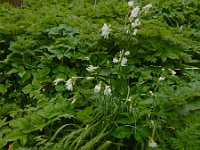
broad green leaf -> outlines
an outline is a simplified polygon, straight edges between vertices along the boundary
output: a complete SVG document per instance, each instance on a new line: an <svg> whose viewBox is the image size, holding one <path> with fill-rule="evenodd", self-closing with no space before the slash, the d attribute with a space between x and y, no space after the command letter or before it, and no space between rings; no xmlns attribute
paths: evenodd
<svg viewBox="0 0 200 150"><path fill-rule="evenodd" d="M28 94L29 93L33 90L33 86L30 84L27 85L21 90L25 93L23 94Z"/></svg>
<svg viewBox="0 0 200 150"><path fill-rule="evenodd" d="M117 128L110 134L113 136L117 138L124 139L122 138L126 138L129 139L130 137L133 133L133 132L130 128L125 126L122 126Z"/></svg>
<svg viewBox="0 0 200 150"><path fill-rule="evenodd" d="M36 78L34 77L32 81L32 85L34 89L39 90L40 90L41 86L40 81Z"/></svg>
<svg viewBox="0 0 200 150"><path fill-rule="evenodd" d="M79 121L86 122L91 119L91 118L90 114L91 115L93 111L93 106L89 106L91 107L88 107L77 113L77 118Z"/></svg>
<svg viewBox="0 0 200 150"><path fill-rule="evenodd" d="M5 94L7 92L7 88L6 85L0 84L0 93Z"/></svg>
<svg viewBox="0 0 200 150"><path fill-rule="evenodd" d="M6 124L6 119L8 118L3 118L5 119L1 119L0 122L0 128Z"/></svg>

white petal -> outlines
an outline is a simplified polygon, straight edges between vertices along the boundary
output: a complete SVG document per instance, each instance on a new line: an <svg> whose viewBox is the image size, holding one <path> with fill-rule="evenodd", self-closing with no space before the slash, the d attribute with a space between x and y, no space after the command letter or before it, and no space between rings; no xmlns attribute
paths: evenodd
<svg viewBox="0 0 200 150"><path fill-rule="evenodd" d="M126 66L127 60L124 56L121 61L121 66Z"/></svg>
<svg viewBox="0 0 200 150"><path fill-rule="evenodd" d="M57 85L58 85L59 81L60 82L65 80L61 78L58 78L54 80L54 84Z"/></svg>
<svg viewBox="0 0 200 150"><path fill-rule="evenodd" d="M123 54L126 56L130 55L130 52L128 51Z"/></svg>
<svg viewBox="0 0 200 150"><path fill-rule="evenodd" d="M149 147L153 148L157 147L157 143L152 139L150 139L148 145Z"/></svg>
<svg viewBox="0 0 200 150"><path fill-rule="evenodd" d="M134 5L134 1L129 1L128 4L129 7L133 7Z"/></svg>
<svg viewBox="0 0 200 150"><path fill-rule="evenodd" d="M133 35L136 35L138 31L138 29L134 29Z"/></svg>
<svg viewBox="0 0 200 150"><path fill-rule="evenodd" d="M113 63L118 63L120 61L116 58L113 58Z"/></svg>
<svg viewBox="0 0 200 150"><path fill-rule="evenodd" d="M159 77L158 81L162 81L165 80L165 77Z"/></svg>
<svg viewBox="0 0 200 150"><path fill-rule="evenodd" d="M101 85L99 84L95 86L94 91L96 93L100 92L101 88Z"/></svg>
<svg viewBox="0 0 200 150"><path fill-rule="evenodd" d="M104 91L104 95L106 95L107 96L112 94L111 91L110 86L107 86L107 84Z"/></svg>
<svg viewBox="0 0 200 150"><path fill-rule="evenodd" d="M152 9L152 4L150 4L152 3L148 4L141 9L145 12L143 13L148 13L150 9L151 7Z"/></svg>
<svg viewBox="0 0 200 150"><path fill-rule="evenodd" d="M89 72L94 72L96 68L97 69L99 67L95 67L91 65L88 65L90 66L85 69Z"/></svg>
<svg viewBox="0 0 200 150"><path fill-rule="evenodd" d="M110 26L109 26L106 24L105 23L101 29L102 31L102 36L106 39L108 39L110 32L111 31Z"/></svg>
<svg viewBox="0 0 200 150"><path fill-rule="evenodd" d="M72 91L73 90L72 79L69 79L67 80L65 85L67 90L71 90Z"/></svg>
<svg viewBox="0 0 200 150"><path fill-rule="evenodd" d="M140 8L138 6L134 8L131 12L130 18L131 17L136 18L139 14L140 12Z"/></svg>

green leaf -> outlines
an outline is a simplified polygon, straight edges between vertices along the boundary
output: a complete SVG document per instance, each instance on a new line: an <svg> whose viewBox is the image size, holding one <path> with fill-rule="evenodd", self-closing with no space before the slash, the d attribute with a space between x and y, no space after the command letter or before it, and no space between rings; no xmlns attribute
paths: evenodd
<svg viewBox="0 0 200 150"><path fill-rule="evenodd" d="M149 98L147 99L146 99L142 101L141 100L141 104L149 105L153 104L154 99L153 98Z"/></svg>
<svg viewBox="0 0 200 150"><path fill-rule="evenodd" d="M117 128L110 134L113 136L117 138L124 139L122 138L126 138L129 139L130 137L133 133L132 129L131 131L130 128L125 126L122 126Z"/></svg>
<svg viewBox="0 0 200 150"><path fill-rule="evenodd" d="M31 72L30 71L26 71L24 75L22 77L22 81L24 82L29 79L30 79L31 75Z"/></svg>
<svg viewBox="0 0 200 150"><path fill-rule="evenodd" d="M33 90L33 86L30 84L27 85L21 90L25 93L23 94L28 94L29 93Z"/></svg>
<svg viewBox="0 0 200 150"><path fill-rule="evenodd" d="M166 55L166 57L173 59L179 59L178 55L173 52L168 52Z"/></svg>
<svg viewBox="0 0 200 150"><path fill-rule="evenodd" d="M32 83L33 88L37 90L40 90L41 86L39 79L38 81L37 78L33 78Z"/></svg>
<svg viewBox="0 0 200 150"><path fill-rule="evenodd" d="M5 85L1 84L0 85L0 93L5 94L7 91L7 87Z"/></svg>
<svg viewBox="0 0 200 150"><path fill-rule="evenodd" d="M91 115L93 111L93 107L91 106L89 107L88 107L77 113L77 118L79 121L86 122L91 119L91 116L89 115Z"/></svg>
<svg viewBox="0 0 200 150"><path fill-rule="evenodd" d="M0 128L5 125L6 121L6 118L5 118L1 120L0 121Z"/></svg>
<svg viewBox="0 0 200 150"><path fill-rule="evenodd" d="M7 139L0 137L0 148L2 148L7 145L7 141L8 143Z"/></svg>
<svg viewBox="0 0 200 150"><path fill-rule="evenodd" d="M107 141L105 142L96 149L98 150L105 150L113 143L111 141Z"/></svg>

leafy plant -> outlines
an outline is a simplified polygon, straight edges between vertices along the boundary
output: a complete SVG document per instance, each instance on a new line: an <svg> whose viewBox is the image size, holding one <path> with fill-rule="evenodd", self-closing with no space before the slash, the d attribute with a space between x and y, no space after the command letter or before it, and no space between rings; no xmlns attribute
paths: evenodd
<svg viewBox="0 0 200 150"><path fill-rule="evenodd" d="M197 0L187 1L150 1L144 0L132 3L125 1L113 0L108 2L103 0L95 1L91 0L79 1L81 0L67 1L55 0L50 2L45 0L33 1L24 1L24 9L15 8L6 4L0 4L0 108L0 148L5 149L11 146L15 149L56 149L95 149L99 150L108 149L182 149L199 149L199 111L200 107L199 98L200 85L199 60L199 4Z"/></svg>

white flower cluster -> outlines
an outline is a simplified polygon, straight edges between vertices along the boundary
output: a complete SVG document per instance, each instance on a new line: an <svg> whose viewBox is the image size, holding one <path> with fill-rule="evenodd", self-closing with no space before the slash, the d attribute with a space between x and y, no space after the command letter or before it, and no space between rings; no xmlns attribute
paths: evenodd
<svg viewBox="0 0 200 150"><path fill-rule="evenodd" d="M83 79L92 80L96 78L93 77L72 77L66 81L64 79L60 78L55 79L54 81L54 85L58 85L61 82L65 82L65 88L70 91L73 91L73 86L75 82L75 79ZM103 90L104 95L108 96L112 94L111 91L111 90L110 86L106 85L105 84L104 92ZM94 93L97 93L101 91L102 86L101 82L95 86L94 89ZM88 68L85 69L89 72L93 72L99 67L95 67L91 65L90 64Z"/></svg>
<svg viewBox="0 0 200 150"><path fill-rule="evenodd" d="M128 60L126 57L123 56L127 56L130 55L130 52L128 51L124 53L124 50L122 50L121 52L120 50L119 58L113 58L113 63L120 63L121 66L126 66L126 64Z"/></svg>
<svg viewBox="0 0 200 150"><path fill-rule="evenodd" d="M102 36L106 39L110 38L109 37L109 35L111 31L111 25L107 25L105 22L102 28L101 27L102 32Z"/></svg>
<svg viewBox="0 0 200 150"><path fill-rule="evenodd" d="M110 86L106 85L105 84L104 95L108 96L112 94L111 91L111 90ZM101 82L95 86L94 91L95 93L99 93L101 90Z"/></svg>
<svg viewBox="0 0 200 150"><path fill-rule="evenodd" d="M138 17L139 17L139 16L143 11L145 14L149 12L149 11L152 6L152 4L148 4L142 8L142 11L139 6L134 7L134 1L129 1L128 4L129 8L132 9L130 13L130 15L129 19L131 23L131 25L133 29L133 35L136 35L138 31L138 27L142 24L141 23ZM130 31L126 32L129 33L130 33Z"/></svg>

